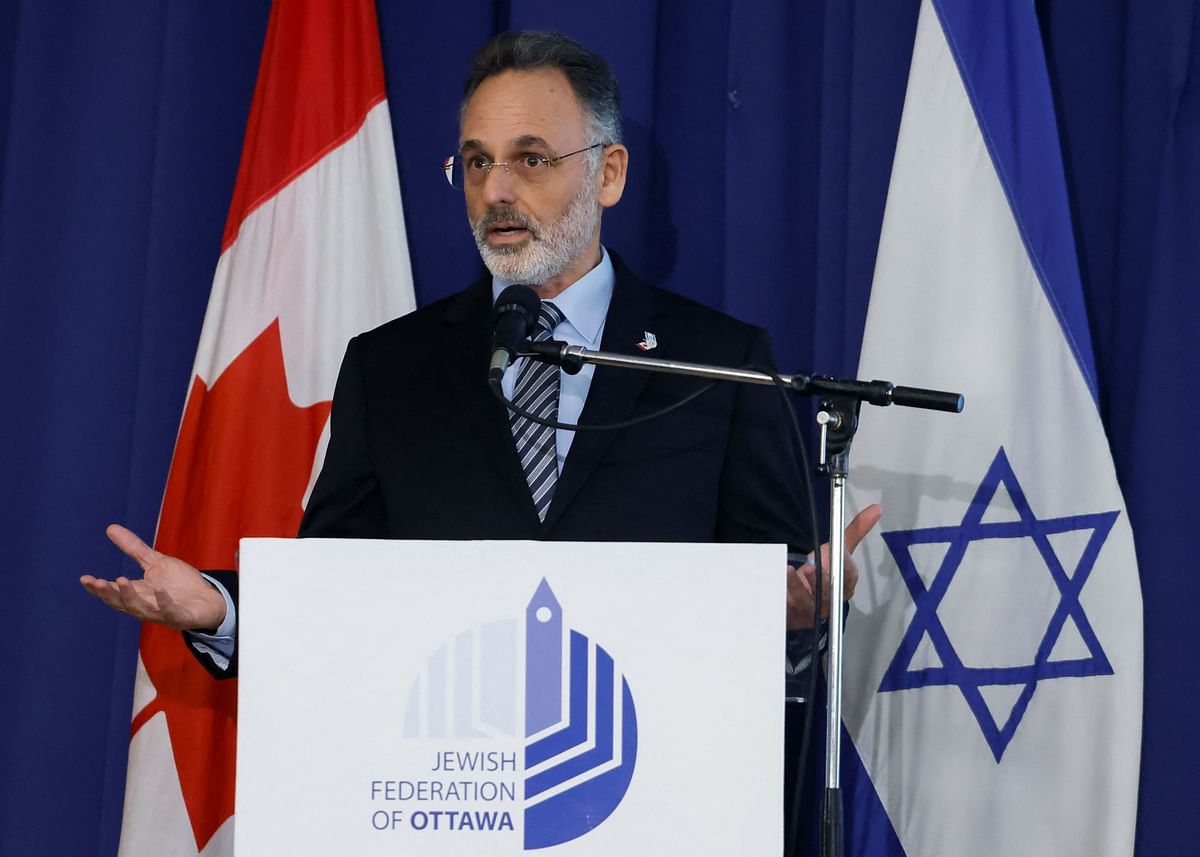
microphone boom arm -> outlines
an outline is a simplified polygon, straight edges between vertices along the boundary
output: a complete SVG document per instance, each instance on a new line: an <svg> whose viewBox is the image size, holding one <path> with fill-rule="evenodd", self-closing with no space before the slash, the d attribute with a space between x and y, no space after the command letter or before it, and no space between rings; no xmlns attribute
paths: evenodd
<svg viewBox="0 0 1200 857"><path fill-rule="evenodd" d="M576 374L584 365L589 364L762 385L774 385L771 374L753 369L733 368L593 350L555 340L526 343L520 355L558 364L569 374ZM839 396L879 406L897 405L957 413L962 411L965 397L958 393L895 385L888 381L841 379L807 373L781 374L777 376L793 391L812 396Z"/></svg>

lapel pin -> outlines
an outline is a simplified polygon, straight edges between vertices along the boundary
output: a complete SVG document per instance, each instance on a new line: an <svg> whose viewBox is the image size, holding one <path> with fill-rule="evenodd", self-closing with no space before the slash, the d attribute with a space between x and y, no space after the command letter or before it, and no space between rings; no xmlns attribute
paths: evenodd
<svg viewBox="0 0 1200 857"><path fill-rule="evenodd" d="M648 331L644 331L644 339L635 345L641 350L648 351L657 347L657 340L654 334Z"/></svg>

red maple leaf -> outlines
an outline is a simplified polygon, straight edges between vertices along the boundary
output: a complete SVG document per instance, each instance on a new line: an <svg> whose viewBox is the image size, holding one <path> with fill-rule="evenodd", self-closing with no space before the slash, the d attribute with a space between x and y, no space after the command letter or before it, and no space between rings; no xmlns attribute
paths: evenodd
<svg viewBox="0 0 1200 857"><path fill-rule="evenodd" d="M331 406L328 401L297 408L288 395L278 320L271 323L221 374L210 389L196 376L188 399L165 492L155 548L202 568L235 569L238 539L251 536L290 537L297 532L316 447ZM144 625L139 652L157 695L132 721L133 733L160 711L164 711L186 810L200 851L234 809L237 680L215 682L188 651L180 634L158 626Z"/></svg>

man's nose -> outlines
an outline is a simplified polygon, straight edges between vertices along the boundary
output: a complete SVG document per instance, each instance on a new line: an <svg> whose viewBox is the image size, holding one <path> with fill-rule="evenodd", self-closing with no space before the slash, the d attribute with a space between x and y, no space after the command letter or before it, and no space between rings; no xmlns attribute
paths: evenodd
<svg viewBox="0 0 1200 857"><path fill-rule="evenodd" d="M508 169L505 165L495 163L485 176L482 188L482 199L489 206L501 204L511 204L516 201L517 179Z"/></svg>

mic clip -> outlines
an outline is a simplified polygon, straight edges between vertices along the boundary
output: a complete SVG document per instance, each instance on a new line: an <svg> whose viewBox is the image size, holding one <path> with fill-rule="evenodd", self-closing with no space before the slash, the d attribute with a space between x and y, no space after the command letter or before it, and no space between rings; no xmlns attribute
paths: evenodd
<svg viewBox="0 0 1200 857"><path fill-rule="evenodd" d="M570 346L565 341L552 340L526 341L523 345L523 349L518 356L528 357L558 365L569 375L575 375L582 369L584 362L580 355L570 350Z"/></svg>

